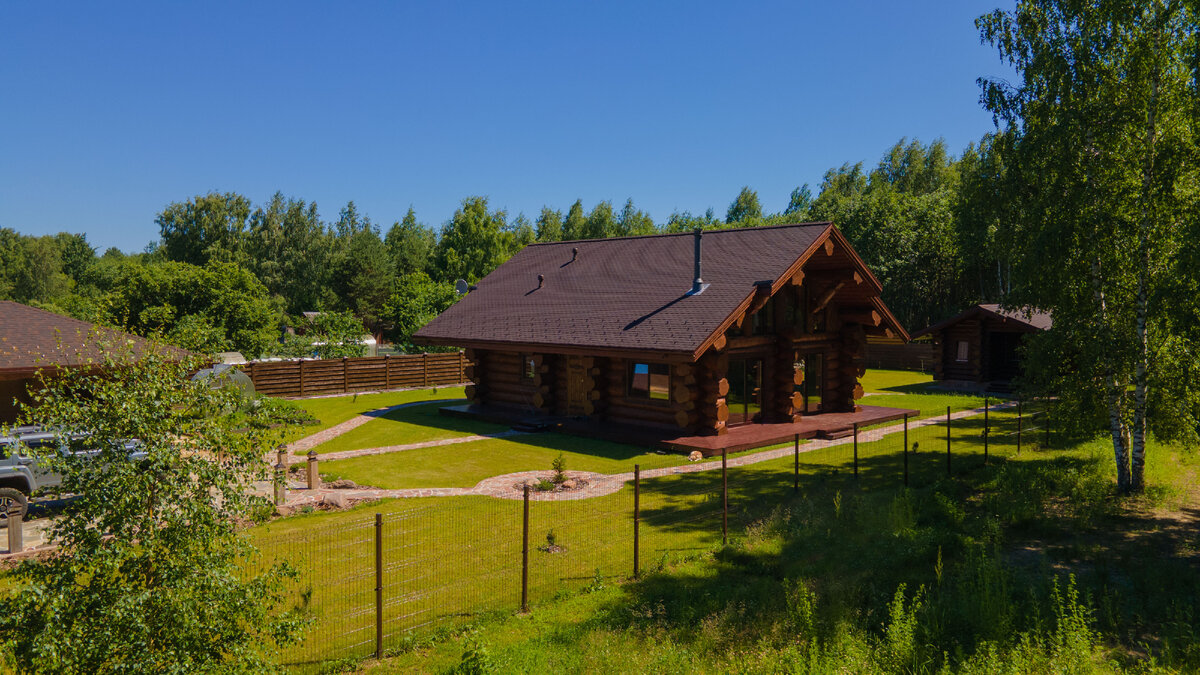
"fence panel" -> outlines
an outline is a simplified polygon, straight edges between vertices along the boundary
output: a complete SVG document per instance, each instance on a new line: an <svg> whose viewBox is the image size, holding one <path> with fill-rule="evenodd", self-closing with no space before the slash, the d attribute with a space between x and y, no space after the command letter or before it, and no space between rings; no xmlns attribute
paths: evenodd
<svg viewBox="0 0 1200 675"><path fill-rule="evenodd" d="M333 359L316 359L250 362L240 367L251 379L258 392L274 396L298 396L454 385L461 384L466 380L465 369L468 364L462 352Z"/></svg>

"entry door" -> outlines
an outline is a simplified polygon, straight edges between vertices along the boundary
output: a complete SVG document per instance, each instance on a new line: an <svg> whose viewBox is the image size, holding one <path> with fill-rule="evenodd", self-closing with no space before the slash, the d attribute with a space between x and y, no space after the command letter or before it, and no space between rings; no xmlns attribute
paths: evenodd
<svg viewBox="0 0 1200 675"><path fill-rule="evenodd" d="M569 357L567 361L567 416L577 416L589 414L586 409L588 392L586 387L587 371L582 357Z"/></svg>
<svg viewBox="0 0 1200 675"><path fill-rule="evenodd" d="M731 426L761 421L763 360L759 359L730 359L727 377L729 384L729 392L726 398L726 402L729 409L729 418L727 424Z"/></svg>

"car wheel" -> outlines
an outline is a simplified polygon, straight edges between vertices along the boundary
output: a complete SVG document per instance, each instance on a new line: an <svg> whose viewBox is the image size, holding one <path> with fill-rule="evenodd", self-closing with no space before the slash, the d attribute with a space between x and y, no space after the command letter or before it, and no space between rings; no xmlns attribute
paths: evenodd
<svg viewBox="0 0 1200 675"><path fill-rule="evenodd" d="M4 528L8 525L10 509L18 509L21 516L26 514L28 505L26 496L18 490L13 488L0 488L0 528Z"/></svg>

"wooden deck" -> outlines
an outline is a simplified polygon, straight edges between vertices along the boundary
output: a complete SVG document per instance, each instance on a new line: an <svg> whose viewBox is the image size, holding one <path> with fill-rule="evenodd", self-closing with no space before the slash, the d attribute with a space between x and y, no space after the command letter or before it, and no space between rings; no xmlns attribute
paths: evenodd
<svg viewBox="0 0 1200 675"><path fill-rule="evenodd" d="M854 424L865 425L901 420L906 416L915 417L920 413L915 410L862 405L856 412L819 414L805 417L800 421L793 423L747 424L729 428L728 433L720 436L674 436L666 430L595 422L577 418L522 415L518 411L461 405L441 408L439 412L450 416L465 417L512 424L519 428L544 428L616 442L655 447L686 453L698 450L706 456L720 454L722 450L733 452L780 444L793 440L797 435L802 439L843 437L852 433Z"/></svg>

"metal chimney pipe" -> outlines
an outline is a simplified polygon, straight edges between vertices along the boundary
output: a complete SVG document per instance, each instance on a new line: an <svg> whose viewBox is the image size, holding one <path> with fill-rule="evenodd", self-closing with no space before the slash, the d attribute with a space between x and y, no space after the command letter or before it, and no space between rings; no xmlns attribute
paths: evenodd
<svg viewBox="0 0 1200 675"><path fill-rule="evenodd" d="M697 227L694 231L694 279L692 288L687 295L697 295L703 292L709 285L703 281L701 274L701 256L702 228Z"/></svg>

